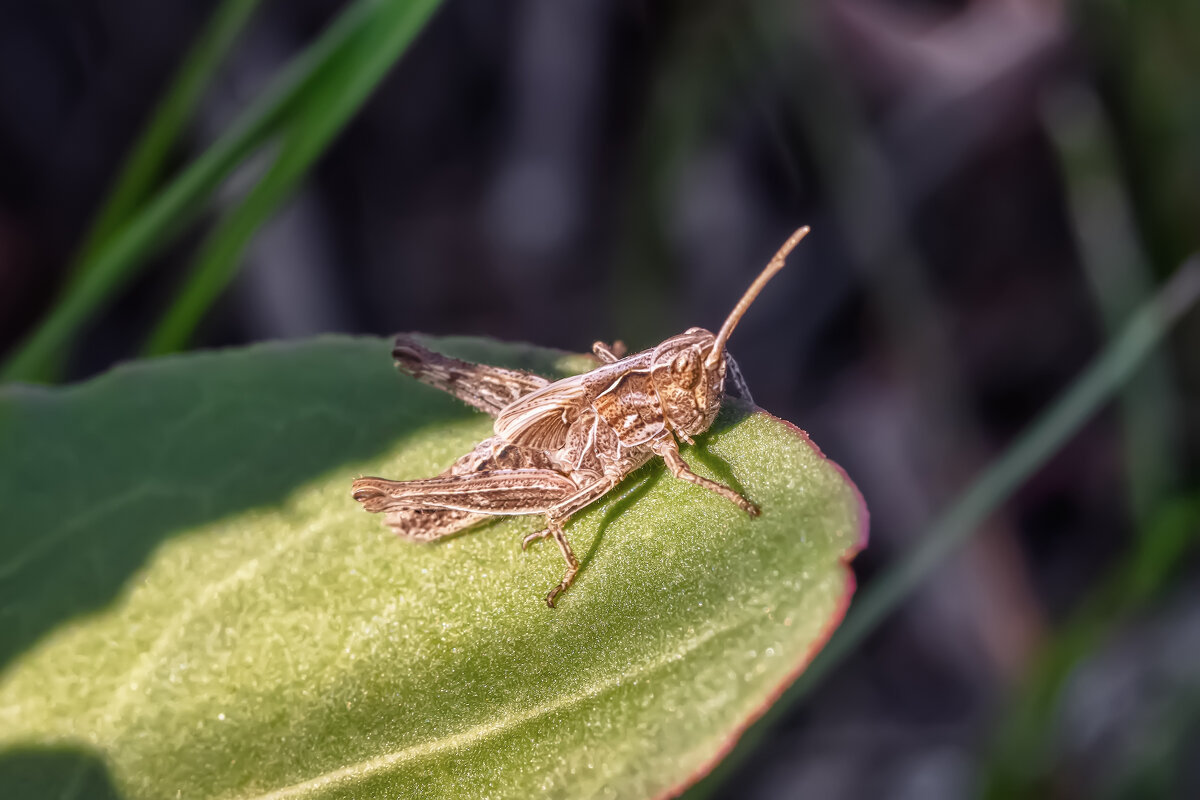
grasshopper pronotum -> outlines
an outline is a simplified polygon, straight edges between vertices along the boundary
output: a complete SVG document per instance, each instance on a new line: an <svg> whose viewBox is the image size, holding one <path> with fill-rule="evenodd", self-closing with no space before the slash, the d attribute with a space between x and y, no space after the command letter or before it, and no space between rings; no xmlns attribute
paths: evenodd
<svg viewBox="0 0 1200 800"><path fill-rule="evenodd" d="M717 334L694 327L648 350L622 357L623 347L596 342L592 348L601 365L589 372L553 382L530 373L465 362L429 351L408 335L397 336L393 353L401 370L495 417L494 433L437 477L406 482L364 476L353 482L353 495L369 512L386 512L386 522L402 536L415 541L432 541L482 522L489 516L545 514L546 527L523 538L522 549L538 539L554 537L568 566L562 579L545 598L549 607L571 584L580 568L562 529L569 518L613 489L624 477L656 456L663 458L672 475L725 497L754 517L761 513L755 505L728 487L693 473L679 453L677 439L687 442L710 427L721 406L729 363L725 345L736 324L768 281L784 266L787 255L810 230L804 226L791 235L740 299Z"/></svg>

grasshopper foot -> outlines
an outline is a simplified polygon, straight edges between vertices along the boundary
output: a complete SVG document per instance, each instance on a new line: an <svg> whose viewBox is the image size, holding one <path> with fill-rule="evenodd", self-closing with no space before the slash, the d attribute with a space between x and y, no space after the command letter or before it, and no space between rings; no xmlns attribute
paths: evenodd
<svg viewBox="0 0 1200 800"><path fill-rule="evenodd" d="M567 590L573 582L574 576L574 571L569 571L562 581L550 591L546 597L546 602L549 608L555 608L555 602L557 597Z"/></svg>
<svg viewBox="0 0 1200 800"><path fill-rule="evenodd" d="M550 591L546 598L546 603L550 608L554 608L556 598L570 587L580 569L580 565L573 553L565 537L560 523L550 519L550 524L546 533L553 535L558 544L567 564L567 568L559 584Z"/></svg>
<svg viewBox="0 0 1200 800"><path fill-rule="evenodd" d="M524 552L529 545L539 540L544 539L550 536L551 532L549 528L545 528L525 536L522 540L521 548Z"/></svg>

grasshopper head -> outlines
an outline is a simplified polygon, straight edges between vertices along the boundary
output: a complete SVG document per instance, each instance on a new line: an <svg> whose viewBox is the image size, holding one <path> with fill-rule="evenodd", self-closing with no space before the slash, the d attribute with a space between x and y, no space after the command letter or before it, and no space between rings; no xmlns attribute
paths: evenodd
<svg viewBox="0 0 1200 800"><path fill-rule="evenodd" d="M729 315L716 335L704 329L693 328L662 343L654 351L651 368L653 384L662 402L667 423L676 432L686 435L700 434L711 425L721 406L727 369L726 342L743 315L766 284L784 265L787 255L810 231L806 225L793 233L747 290Z"/></svg>
<svg viewBox="0 0 1200 800"><path fill-rule="evenodd" d="M685 436L701 433L709 427L720 408L726 371L726 363L723 354L718 363L709 368L705 360L717 339L714 334L702 328L690 328L684 333L666 340L655 348L652 361L651 374L654 387L661 401L668 426Z"/></svg>

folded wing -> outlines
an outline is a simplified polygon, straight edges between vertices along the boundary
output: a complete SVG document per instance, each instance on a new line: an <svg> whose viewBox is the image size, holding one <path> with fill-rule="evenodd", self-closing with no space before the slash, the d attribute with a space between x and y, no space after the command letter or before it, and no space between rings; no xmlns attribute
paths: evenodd
<svg viewBox="0 0 1200 800"><path fill-rule="evenodd" d="M566 443L568 431L571 425L579 416L583 407L586 393L582 375L558 381L522 397L502 410L497 416L494 426L494 433L509 443L542 451L559 449Z"/></svg>

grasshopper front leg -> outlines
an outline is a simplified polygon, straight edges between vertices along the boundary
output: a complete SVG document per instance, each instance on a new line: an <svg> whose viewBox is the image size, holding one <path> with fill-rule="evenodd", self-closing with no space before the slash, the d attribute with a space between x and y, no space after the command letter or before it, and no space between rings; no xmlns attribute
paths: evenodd
<svg viewBox="0 0 1200 800"><path fill-rule="evenodd" d="M678 445L672 435L664 432L662 436L651 442L651 448L654 453L664 459L669 470L674 477L695 484L729 500L737 505L753 517L757 517L761 513L759 508L734 490L719 483L695 474L683 459L678 449Z"/></svg>

